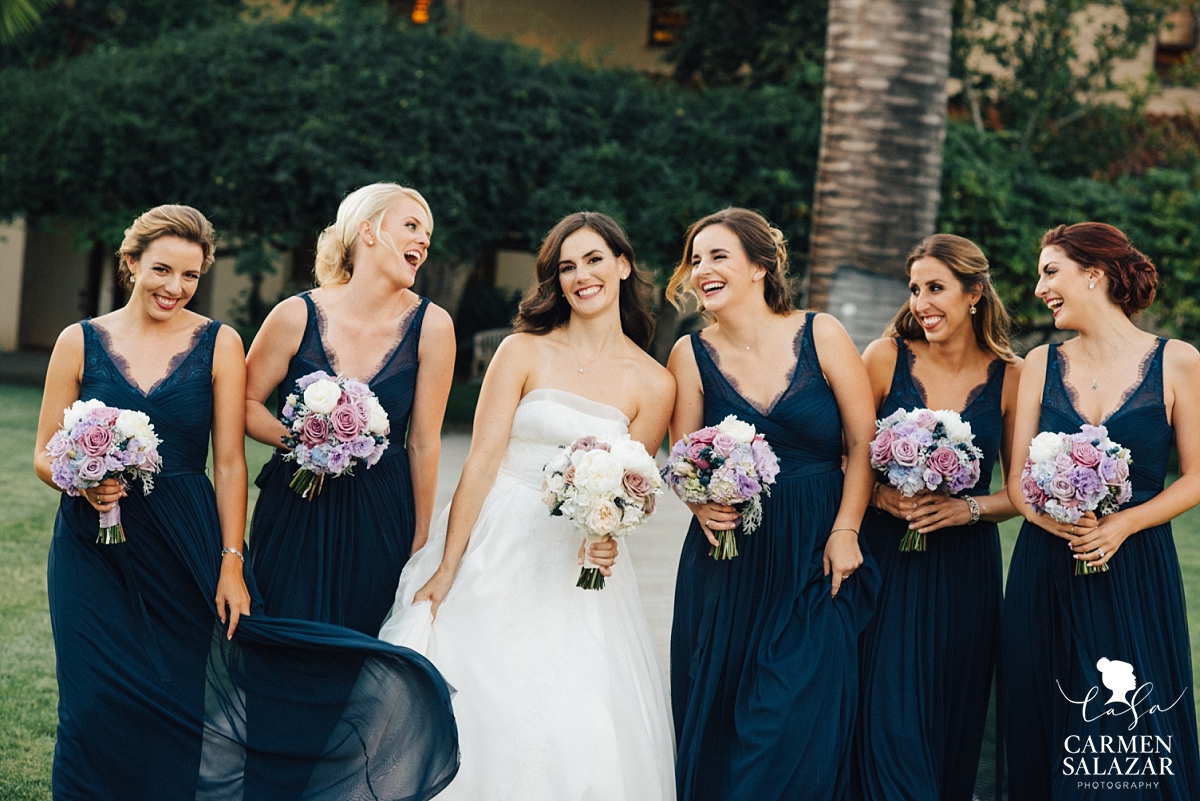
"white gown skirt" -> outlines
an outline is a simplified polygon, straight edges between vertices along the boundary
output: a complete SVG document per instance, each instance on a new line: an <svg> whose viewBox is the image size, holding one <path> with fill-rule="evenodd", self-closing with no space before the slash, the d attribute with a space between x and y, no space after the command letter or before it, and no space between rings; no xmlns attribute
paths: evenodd
<svg viewBox="0 0 1200 801"><path fill-rule="evenodd" d="M668 698L642 606L626 541L603 591L579 590L577 552L583 536L563 517L551 517L540 499L540 473L527 469L519 475L502 467L481 511L453 586L432 622L427 601L413 607L412 598L437 569L444 551L448 508L433 527L428 544L411 559L401 577L394 606L379 638L425 653L455 690L453 702L461 741L461 770L439 799L535 801L651 801L675 799L674 740Z"/></svg>

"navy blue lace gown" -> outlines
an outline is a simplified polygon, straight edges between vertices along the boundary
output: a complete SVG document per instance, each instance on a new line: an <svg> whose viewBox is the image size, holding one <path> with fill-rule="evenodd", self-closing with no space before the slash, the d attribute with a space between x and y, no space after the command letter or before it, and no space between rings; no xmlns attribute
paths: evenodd
<svg viewBox="0 0 1200 801"><path fill-rule="evenodd" d="M997 524L982 521L973 526L952 526L927 535L927 551L902 553L897 549L907 527L906 522L871 507L863 520L862 533L883 577L877 611L862 636L859 717L854 738L853 775L847 798L872 800L971 801L984 733L999 635L1002 573L1002 562ZM1003 425L1001 404L1006 363L996 358L989 367L987 380L972 391L960 416L968 423L983 454L980 483L965 494L989 495L988 483L1001 448ZM922 385L912 374L913 352L902 339L896 339L898 355L890 389L878 413L881 419L901 408L928 408Z"/></svg>
<svg viewBox="0 0 1200 801"><path fill-rule="evenodd" d="M719 562L709 556L710 545L694 519L685 540L677 578L671 646L672 703L678 744L677 781L680 800L760 801L764 799L839 799L845 783L857 695L857 640L873 608L879 576L870 557L842 586L836 599L830 597L831 578L823 575L823 553L843 496L842 427L836 400L822 373L811 330L812 312L797 337L797 360L787 389L767 410L748 403L724 375L699 332L691 337L705 392L705 425L716 425L730 413L756 426L778 455L781 471L770 496L763 500L763 524L749 536L737 533L739 557Z"/></svg>
<svg viewBox="0 0 1200 801"><path fill-rule="evenodd" d="M1109 572L1078 576L1066 541L1025 521L1011 560L1004 607L1002 672L1008 707L1005 724L1011 798L1032 801L1047 799L1161 799L1175 801L1200 799L1200 769L1187 614L1180 568L1169 522L1131 535L1109 561ZM1132 450L1132 504L1145 503L1163 490L1174 432L1167 421L1163 399L1163 355L1166 339L1148 354L1139 380L1115 412L1104 423L1112 440ZM1056 345L1049 347L1038 431L1075 433L1084 422L1064 381L1068 368ZM1105 682L1097 663L1103 658L1131 664L1138 688L1120 701ZM1067 701L1084 701L1094 691L1085 708Z"/></svg>
<svg viewBox="0 0 1200 801"><path fill-rule="evenodd" d="M396 345L372 376L353 376L366 382L390 417L390 445L374 467L357 466L352 474L326 480L321 493L308 501L288 487L297 468L278 449L255 481L260 490L250 530L250 561L269 614L334 623L375 636L391 607L401 571L411 554L415 525L413 493L405 440L414 395L421 324L429 301L423 298L402 322ZM336 375L336 355L329 353L323 341L324 317L308 292L303 294L309 316L302 342L277 393L280 413L287 394L295 392L296 380L317 370Z"/></svg>
<svg viewBox="0 0 1200 801"><path fill-rule="evenodd" d="M130 801L371 798L410 799L431 797L449 782L457 767L457 740L447 688L437 671L422 656L343 628L311 622L268 618L247 570L253 615L242 618L233 640L227 640L214 606L222 543L214 491L205 471L213 411L212 360L219 322L198 327L190 348L175 358L166 377L144 394L126 378L121 357L110 351L102 330L84 321L85 361L80 397L148 413L160 439L163 469L147 496L136 485L120 503L126 543L97 545L98 513L84 499L63 496L55 524L48 565L48 588L59 684L59 720L53 770L54 799L119 799ZM277 718L248 725L247 710L267 698ZM316 745L306 733L315 720L331 734Z"/></svg>

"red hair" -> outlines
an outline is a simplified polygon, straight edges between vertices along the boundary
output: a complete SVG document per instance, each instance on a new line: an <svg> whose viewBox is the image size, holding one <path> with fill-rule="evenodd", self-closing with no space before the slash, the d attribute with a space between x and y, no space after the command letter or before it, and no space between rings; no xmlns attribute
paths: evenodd
<svg viewBox="0 0 1200 801"><path fill-rule="evenodd" d="M1127 236L1117 228L1103 223L1085 222L1069 226L1061 225L1046 232L1041 241L1042 248L1053 246L1061 248L1069 258L1084 267L1101 269L1109 279L1109 296L1128 317L1150 306L1155 297L1158 281L1157 268L1147 257L1131 245Z"/></svg>

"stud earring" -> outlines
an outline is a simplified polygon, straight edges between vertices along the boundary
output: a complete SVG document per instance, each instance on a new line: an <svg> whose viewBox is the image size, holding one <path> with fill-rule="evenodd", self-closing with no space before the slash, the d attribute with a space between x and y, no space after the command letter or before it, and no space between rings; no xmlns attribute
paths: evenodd
<svg viewBox="0 0 1200 801"><path fill-rule="evenodd" d="M1094 289L1095 285L1095 281L1090 281L1088 286L1089 290L1090 290Z"/></svg>

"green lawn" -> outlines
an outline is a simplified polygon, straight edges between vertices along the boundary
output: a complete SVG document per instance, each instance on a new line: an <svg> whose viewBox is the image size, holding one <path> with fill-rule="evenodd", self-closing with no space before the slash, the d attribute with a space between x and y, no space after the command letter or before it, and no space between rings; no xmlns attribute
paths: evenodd
<svg viewBox="0 0 1200 801"><path fill-rule="evenodd" d="M56 686L46 587L46 558L59 494L34 478L31 462L40 394L39 390L0 384L0 483L5 497L0 507L0 724L0 800L49 799L51 766L56 718ZM1200 631L1200 510L1193 510L1176 521L1175 534L1189 602L1189 624L1192 631ZM256 443L247 443L251 479L269 454L269 449ZM1020 526L1012 520L1001 527L1006 566ZM1200 661L1200 636L1192 636L1193 663ZM251 504L257 493L251 483Z"/></svg>

